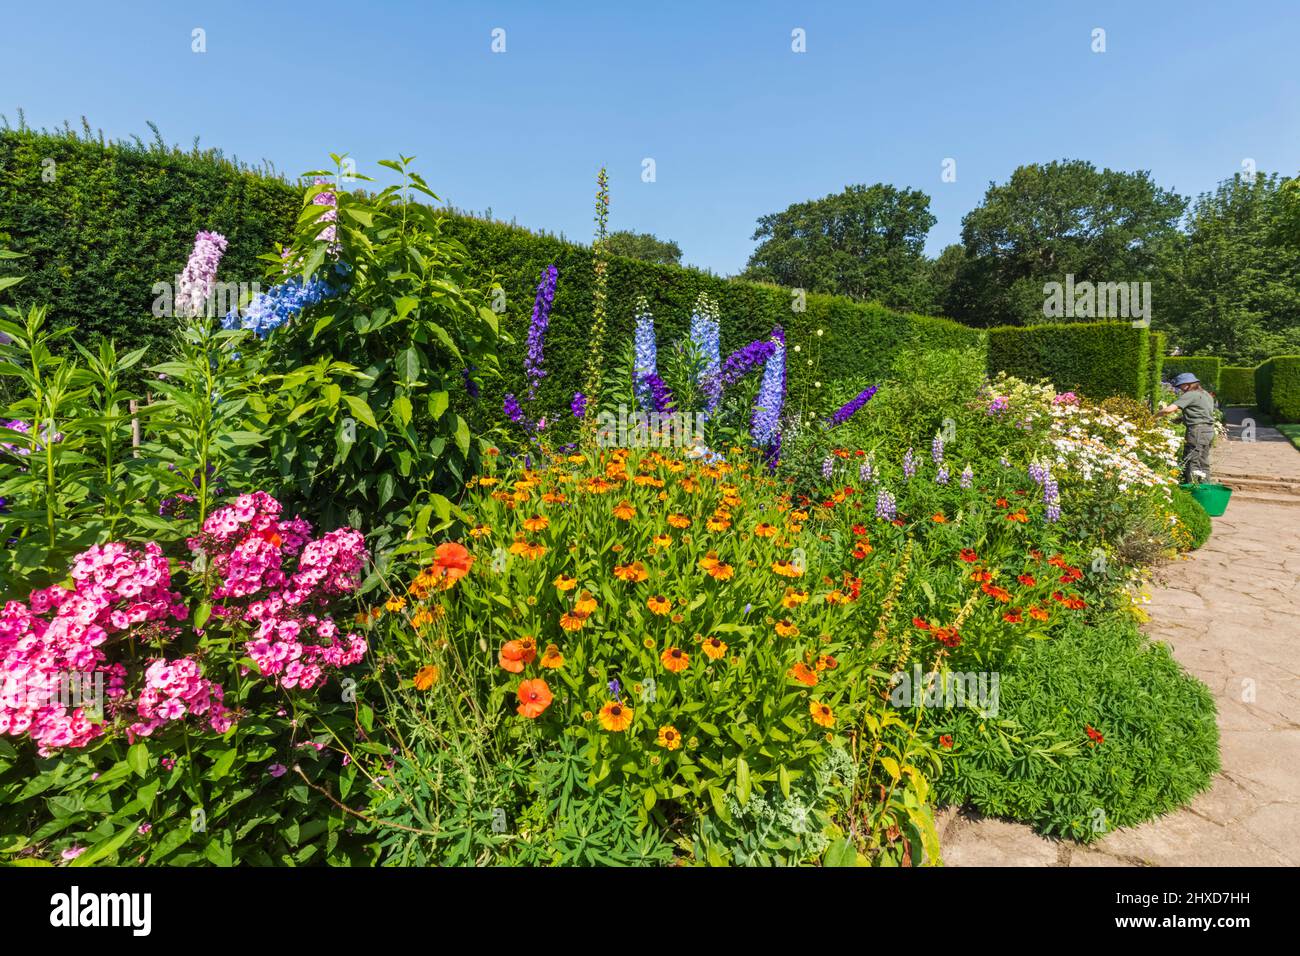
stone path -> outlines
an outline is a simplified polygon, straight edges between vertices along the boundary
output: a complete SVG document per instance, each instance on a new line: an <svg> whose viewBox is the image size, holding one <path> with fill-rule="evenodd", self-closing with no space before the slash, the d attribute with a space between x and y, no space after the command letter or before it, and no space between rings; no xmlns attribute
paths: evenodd
<svg viewBox="0 0 1300 956"><path fill-rule="evenodd" d="M1230 441L1214 448L1214 478L1235 488L1227 513L1214 521L1213 534L1204 547L1157 572L1146 633L1168 644L1181 665L1208 685L1216 698L1223 770L1209 788L1184 808L1134 828L1115 831L1089 846L1042 837L1026 826L951 808L941 811L939 826L944 862L950 866L1181 866L1300 865L1300 453L1274 429L1256 429L1255 442L1240 441L1243 410L1229 409Z"/></svg>

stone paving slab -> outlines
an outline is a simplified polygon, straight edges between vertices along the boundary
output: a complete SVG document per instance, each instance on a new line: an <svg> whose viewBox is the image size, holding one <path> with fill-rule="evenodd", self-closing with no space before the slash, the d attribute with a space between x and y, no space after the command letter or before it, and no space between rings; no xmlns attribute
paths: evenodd
<svg viewBox="0 0 1300 956"><path fill-rule="evenodd" d="M1136 827L1112 832L1090 846L1043 837L1024 825L945 807L939 818L943 859L949 866L1300 866L1300 508L1234 497L1223 517L1215 519L1212 536L1203 548L1158 570L1145 630L1152 639L1165 642L1186 670L1206 683L1216 699L1223 771L1188 806ZM1215 467L1242 474L1300 477L1300 454L1290 443L1261 440L1255 443L1231 441L1215 448Z"/></svg>

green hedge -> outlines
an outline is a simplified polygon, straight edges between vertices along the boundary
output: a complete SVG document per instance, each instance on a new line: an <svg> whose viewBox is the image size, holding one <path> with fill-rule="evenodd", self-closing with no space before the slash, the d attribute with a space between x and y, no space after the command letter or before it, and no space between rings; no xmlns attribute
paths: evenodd
<svg viewBox="0 0 1300 956"><path fill-rule="evenodd" d="M1144 397L1154 406L1159 395L1163 369L1164 355L1167 337L1166 333L1152 330L1149 335L1148 362L1147 376L1148 375L1147 393Z"/></svg>
<svg viewBox="0 0 1300 956"><path fill-rule="evenodd" d="M1300 356L1277 356L1264 361L1255 371L1255 385L1256 403L1261 409L1280 421L1289 422L1300 421Z"/></svg>
<svg viewBox="0 0 1300 956"><path fill-rule="evenodd" d="M1222 405L1238 405L1253 406L1256 400L1255 391L1255 367L1246 367L1222 366L1220 370L1219 389L1218 399Z"/></svg>
<svg viewBox="0 0 1300 956"><path fill-rule="evenodd" d="M1164 372L1166 379L1171 380L1178 374L1189 372L1196 375L1203 388L1217 395L1219 391L1222 363L1221 358L1209 356L1169 356L1164 359Z"/></svg>
<svg viewBox="0 0 1300 956"><path fill-rule="evenodd" d="M988 366L990 373L1002 371L1030 380L1048 378L1060 391L1075 391L1095 399L1124 396L1141 400L1151 396L1152 380L1148 372L1150 355L1149 330L1120 322L1062 323L995 328L988 331Z"/></svg>
<svg viewBox="0 0 1300 956"><path fill-rule="evenodd" d="M123 346L159 345L175 326L173 320L151 316L153 283L172 279L184 266L198 229L215 229L231 240L218 277L222 281L262 281L263 267L255 258L286 238L300 208L298 186L224 160L219 153L187 153L161 146L106 145L71 135L2 130L0 134L0 243L29 256L7 267L30 275L15 291L21 301L50 303L56 322L76 324L84 341L111 335ZM799 312L790 289L716 277L702 271L614 257L609 271L607 347L614 362L631 336L633 304L638 293L649 298L661 345L685 336L698 292L709 291L721 307L723 355L783 325L790 345L818 362L812 369L803 360L789 362L789 388L796 397L815 380L860 382L862 388L890 373L896 354L907 348L984 348L984 332L945 319L896 312L881 306L828 295L810 294ZM547 373L538 397L542 407L563 411L580 385L589 343L592 279L591 248L505 224L448 212L448 231L464 243L485 281L499 281L507 296L502 326L515 337L514 355L502 355L503 381L487 384L482 397L499 411L503 392L523 390L523 354L536 285L543 267L555 262L561 274L545 350ZM42 180L43 159L55 160L53 182Z"/></svg>

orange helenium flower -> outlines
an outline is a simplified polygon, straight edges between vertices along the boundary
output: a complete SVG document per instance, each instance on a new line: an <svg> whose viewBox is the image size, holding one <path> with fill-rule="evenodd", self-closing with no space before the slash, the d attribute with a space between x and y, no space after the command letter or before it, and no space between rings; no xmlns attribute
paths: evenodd
<svg viewBox="0 0 1300 956"><path fill-rule="evenodd" d="M799 661L789 672L789 676L795 680L809 687L815 686L818 682L817 674L805 664Z"/></svg>
<svg viewBox="0 0 1300 956"><path fill-rule="evenodd" d="M547 646L539 662L541 667L551 669L562 667L564 663L564 658L556 644L552 643Z"/></svg>
<svg viewBox="0 0 1300 956"><path fill-rule="evenodd" d="M535 514L531 517L524 520L523 526L526 531L535 532L546 529L549 525L549 519Z"/></svg>
<svg viewBox="0 0 1300 956"><path fill-rule="evenodd" d="M705 639L702 645L704 654L711 660L717 660L721 658L725 655L728 645L719 638L714 635Z"/></svg>
<svg viewBox="0 0 1300 956"><path fill-rule="evenodd" d="M818 725L829 728L833 726L835 720L833 712L830 706L819 702L814 701L810 703L809 708L812 719Z"/></svg>
<svg viewBox="0 0 1300 956"><path fill-rule="evenodd" d="M679 732L671 725L665 725L659 728L656 744L661 747L670 750L677 750L681 745L681 737Z"/></svg>
<svg viewBox="0 0 1300 956"><path fill-rule="evenodd" d="M671 601L660 595L653 595L647 601L647 607L654 614L662 616L668 614L672 606Z"/></svg>
<svg viewBox="0 0 1300 956"><path fill-rule="evenodd" d="M800 633L798 627L792 622L787 619L776 622L775 627L776 632L781 636L796 636Z"/></svg>
<svg viewBox="0 0 1300 956"><path fill-rule="evenodd" d="M615 576L621 580L632 583L638 583L644 581L648 578L648 573L645 567L641 562L637 561L626 565L615 565L614 570Z"/></svg>
<svg viewBox="0 0 1300 956"><path fill-rule="evenodd" d="M621 732L625 730L631 725L634 715L633 709L617 701L610 701L601 707L598 717L600 724L606 731L615 732Z"/></svg>
<svg viewBox="0 0 1300 956"><path fill-rule="evenodd" d="M421 691L427 690L437 682L440 673L438 667L434 665L425 665L418 670L414 677L413 681L415 689Z"/></svg>
<svg viewBox="0 0 1300 956"><path fill-rule="evenodd" d="M689 664L689 655L680 649L675 647L670 647L661 654L661 662L666 669L672 672L677 673L686 669Z"/></svg>

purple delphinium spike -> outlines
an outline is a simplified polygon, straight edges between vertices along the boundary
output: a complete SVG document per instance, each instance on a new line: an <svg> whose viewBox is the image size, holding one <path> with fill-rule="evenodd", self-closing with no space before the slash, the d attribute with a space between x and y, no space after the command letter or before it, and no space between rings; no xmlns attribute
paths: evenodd
<svg viewBox="0 0 1300 956"><path fill-rule="evenodd" d="M504 399L503 406L504 412L510 420L518 424L524 422L524 415L521 407L517 399L513 393L507 393Z"/></svg>
<svg viewBox="0 0 1300 956"><path fill-rule="evenodd" d="M582 418L585 414L587 399L583 393L579 392L575 392L570 406L573 415L577 418Z"/></svg>
<svg viewBox="0 0 1300 956"><path fill-rule="evenodd" d="M761 448L770 449L775 442L784 398L786 377L784 331L779 325L773 331L774 348L767 360L755 404L751 425L751 436L755 444Z"/></svg>
<svg viewBox="0 0 1300 956"><path fill-rule="evenodd" d="M537 390L546 374L544 367L544 341L554 300L559 271L552 263L544 269L537 288L534 307L527 339L527 353L525 359L525 371L529 381L528 401L535 400Z"/></svg>
<svg viewBox="0 0 1300 956"><path fill-rule="evenodd" d="M875 515L879 518L892 521L896 516L896 502L894 496L883 488L880 488L877 495Z"/></svg>
<svg viewBox="0 0 1300 956"><path fill-rule="evenodd" d="M211 231L201 231L196 234L194 245L186 266L179 279L176 291L176 312L182 318L206 315L213 286L220 261L228 245L228 239L219 233Z"/></svg>
<svg viewBox="0 0 1300 956"><path fill-rule="evenodd" d="M903 464L903 469L905 477L909 480L915 475L916 469L916 464L912 448L910 446L905 453Z"/></svg>
<svg viewBox="0 0 1300 956"><path fill-rule="evenodd" d="M872 385L862 391L839 408L830 418L830 425L833 427L846 421L865 405L878 391L879 385Z"/></svg>

